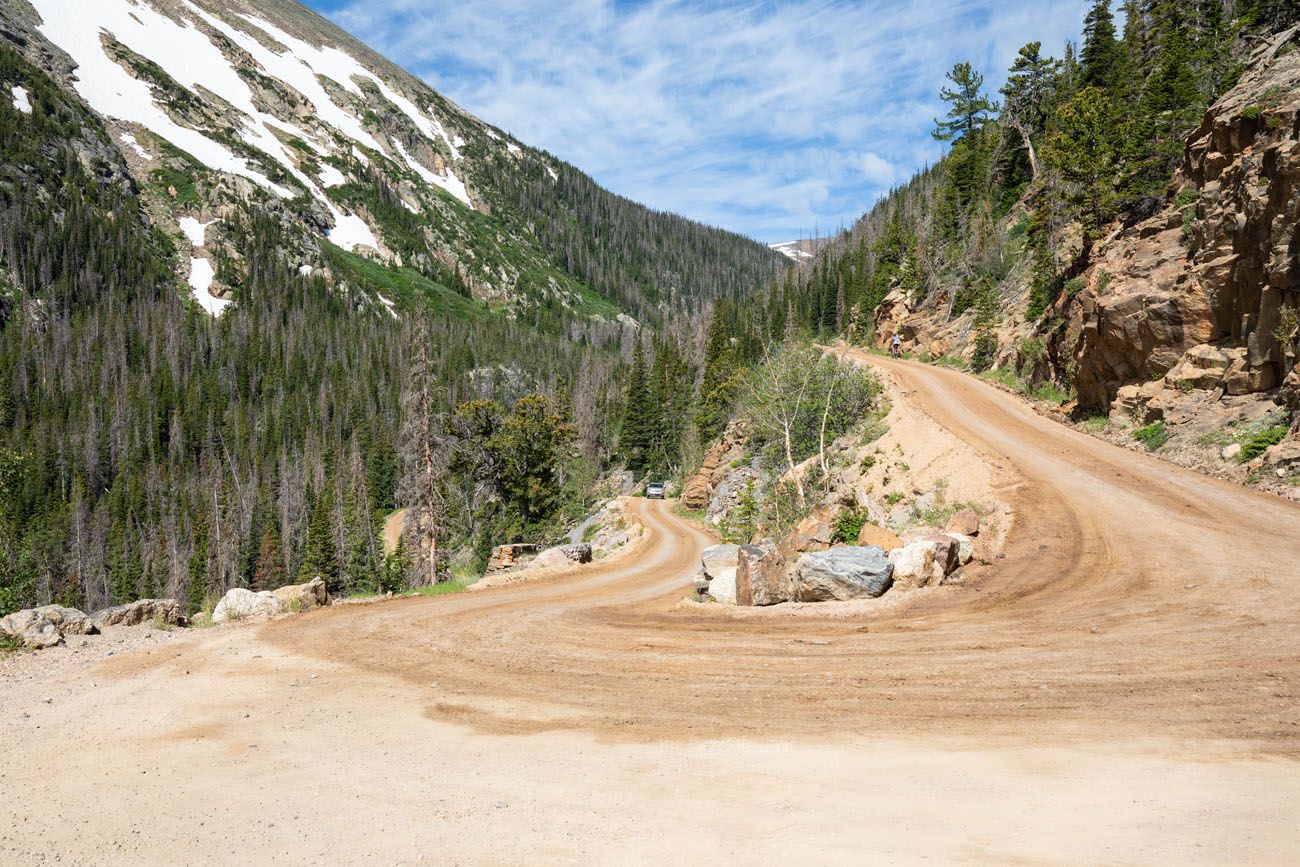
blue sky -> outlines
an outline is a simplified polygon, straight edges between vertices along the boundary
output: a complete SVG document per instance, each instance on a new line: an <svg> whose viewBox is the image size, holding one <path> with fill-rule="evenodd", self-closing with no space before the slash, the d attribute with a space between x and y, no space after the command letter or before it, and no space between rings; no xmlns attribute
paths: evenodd
<svg viewBox="0 0 1300 867"><path fill-rule="evenodd" d="M1019 46L1036 39L1058 57L1067 39L1077 39L1089 0L998 3L987 0L742 2L496 0L305 0L311 6L479 117L578 166L608 188L644 203L773 242L828 232L853 222L883 193L941 155L940 145L929 137L933 118L943 111L937 93L954 61L969 60L984 72L994 94Z"/></svg>

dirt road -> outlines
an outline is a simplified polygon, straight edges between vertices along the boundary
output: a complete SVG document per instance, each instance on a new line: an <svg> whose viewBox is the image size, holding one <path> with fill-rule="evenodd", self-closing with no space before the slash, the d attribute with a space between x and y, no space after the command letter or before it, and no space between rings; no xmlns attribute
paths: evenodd
<svg viewBox="0 0 1300 867"><path fill-rule="evenodd" d="M13 817L0 834L3 863L253 863L983 863L1004 864L1295 863L1300 857L1300 562L1300 506L1128 453L1041 418L1010 396L954 371L883 361L911 402L998 464L1017 515L1004 558L957 588L855 619L773 613L751 618L679 603L706 538L658 502L638 505L649 534L641 557L566 578L453 596L330 609L264 625L189 634L158 650L38 683L2 684L0 801Z"/></svg>

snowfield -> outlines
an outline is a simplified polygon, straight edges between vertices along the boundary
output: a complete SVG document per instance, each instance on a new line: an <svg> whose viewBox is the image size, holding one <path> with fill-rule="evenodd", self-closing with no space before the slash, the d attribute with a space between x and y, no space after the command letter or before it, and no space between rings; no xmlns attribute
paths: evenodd
<svg viewBox="0 0 1300 867"><path fill-rule="evenodd" d="M28 114L32 113L32 105L28 91L24 88L20 86L13 86L11 90L12 91L13 103L14 108L21 112Z"/></svg>
<svg viewBox="0 0 1300 867"><path fill-rule="evenodd" d="M214 270L211 262L207 259L195 257L190 260L191 268L188 280L192 290L192 296L211 316L218 317L234 302L229 299L219 298L211 294L210 290L214 279Z"/></svg>
<svg viewBox="0 0 1300 867"><path fill-rule="evenodd" d="M182 0L180 23L141 2L130 4L118 2L73 3L68 0L32 0L42 20L39 30L77 62L75 90L101 115L139 125L190 154L209 168L246 179L285 199L297 193L271 181L244 158L203 132L178 124L155 101L151 86L135 77L108 55L104 41L109 35L135 53L151 61L182 86L197 94L206 89L238 112L235 122L241 141L271 157L335 218L327 237L346 249L381 247L372 230L360 216L343 212L324 191L347 182L347 177L335 167L321 162L318 180L299 169L299 154L284 141L296 137L318 156L349 153L369 164L364 150L387 155L411 168L425 183L444 190L469 207L473 207L466 184L448 166L444 177L419 164L399 143L384 144L364 128L361 117L375 92L402 113L431 144L441 139L456 162L463 139L449 135L443 124L340 48L312 45L257 17L242 14L234 25ZM252 57L268 75L291 86L311 102L320 123L328 128L324 136L259 110L252 89L220 47L199 26L209 28ZM131 133L122 133L119 140L143 159L153 159ZM14 87L14 106L30 113L31 104L25 89ZM338 101L325 80L337 84Z"/></svg>

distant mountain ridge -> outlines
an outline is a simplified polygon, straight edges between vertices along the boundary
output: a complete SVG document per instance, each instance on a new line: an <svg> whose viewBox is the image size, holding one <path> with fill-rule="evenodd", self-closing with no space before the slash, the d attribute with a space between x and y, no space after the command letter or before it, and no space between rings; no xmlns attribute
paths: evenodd
<svg viewBox="0 0 1300 867"><path fill-rule="evenodd" d="M396 286L362 278L347 253L414 269L444 288L495 307L547 306L575 316L654 318L663 302L693 304L711 293L742 290L774 272L781 261L749 239L642 208L602 190L578 171L469 114L311 11L285 0L161 0L70 3L65 0L15 0L17 11L4 13L7 29L28 44L46 42L49 69L108 122L113 140L160 223L191 242L190 255L180 257L196 302L216 314L232 300L234 287L204 261L239 254L230 247L224 217L250 203L283 209L303 231L294 252L300 266L365 285L378 306L400 305ZM617 253L577 242L554 223L576 226L580 237L621 238ZM182 217L208 225L203 237L181 231Z"/></svg>

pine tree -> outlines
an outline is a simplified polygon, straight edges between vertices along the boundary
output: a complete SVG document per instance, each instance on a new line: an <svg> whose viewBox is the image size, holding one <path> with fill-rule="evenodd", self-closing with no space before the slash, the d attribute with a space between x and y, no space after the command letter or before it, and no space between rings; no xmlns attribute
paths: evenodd
<svg viewBox="0 0 1300 867"><path fill-rule="evenodd" d="M705 345L704 366L696 424L701 440L709 441L721 433L736 393L734 375L735 365L728 320L729 308L724 301L715 306ZM779 308L784 315L785 306L781 304Z"/></svg>
<svg viewBox="0 0 1300 867"><path fill-rule="evenodd" d="M1109 216L1114 204L1114 182L1120 154L1113 103L1103 90L1088 86L1058 111L1057 120L1060 129L1051 135L1044 150L1044 158L1070 186L1070 198L1083 209L1093 227L1103 224Z"/></svg>
<svg viewBox="0 0 1300 867"><path fill-rule="evenodd" d="M625 393L625 409L619 443L619 449L633 473L639 473L646 468L652 443L652 401L651 384L646 367L644 349L639 337L635 345L632 365Z"/></svg>
<svg viewBox="0 0 1300 867"><path fill-rule="evenodd" d="M1009 72L1007 83L1001 91L1005 99L1000 119L1003 124L1015 130L1021 138L1029 160L1033 177L1037 178L1040 170L1033 140L1044 132L1049 114L1050 104L1060 69L1059 61L1041 56L1041 42L1031 42L1021 48Z"/></svg>
<svg viewBox="0 0 1300 867"><path fill-rule="evenodd" d="M251 590L271 590L288 584L289 580L278 530L274 521L268 521L261 540L251 582Z"/></svg>
<svg viewBox="0 0 1300 867"><path fill-rule="evenodd" d="M1081 54L1081 82L1083 87L1114 88L1118 81L1123 59L1123 54L1117 36L1110 0L1096 0L1085 20L1083 48Z"/></svg>
<svg viewBox="0 0 1300 867"><path fill-rule="evenodd" d="M334 525L334 502L332 486L328 481L325 488L318 496L313 506L304 547L303 559L298 574L299 583L310 581L318 577L323 578L328 586L335 587L339 576L338 565L338 552L335 542Z"/></svg>
<svg viewBox="0 0 1300 867"><path fill-rule="evenodd" d="M969 62L960 62L947 74L947 78L956 88L943 87L940 93L943 100L951 105L945 120L934 120L935 128L931 135L938 141L960 140L973 135L986 123L993 106L982 92L984 77L973 69Z"/></svg>

